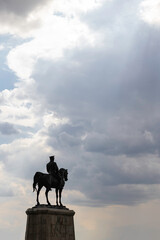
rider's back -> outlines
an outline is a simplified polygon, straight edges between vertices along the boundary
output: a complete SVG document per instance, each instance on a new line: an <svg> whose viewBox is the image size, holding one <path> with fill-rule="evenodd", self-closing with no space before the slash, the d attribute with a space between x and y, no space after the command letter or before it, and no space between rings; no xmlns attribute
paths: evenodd
<svg viewBox="0 0 160 240"><path fill-rule="evenodd" d="M56 174L58 171L58 167L56 163L54 162L50 162L46 165L47 171L49 174Z"/></svg>

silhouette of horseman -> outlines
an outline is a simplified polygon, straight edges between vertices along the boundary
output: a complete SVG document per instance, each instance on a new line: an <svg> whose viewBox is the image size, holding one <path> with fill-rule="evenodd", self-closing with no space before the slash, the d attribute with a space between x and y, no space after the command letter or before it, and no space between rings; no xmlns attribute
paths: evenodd
<svg viewBox="0 0 160 240"><path fill-rule="evenodd" d="M68 181L68 170L63 168L61 168L59 169L55 161L54 160L55 157L54 156L50 156L50 161L51 162L47 163L46 168L48 173L36 172L33 178L33 191L37 190L37 205L40 205L39 200L39 194L43 186L44 187L46 188L46 193L45 191L46 198L48 205L51 205L48 199L48 192L53 188L55 189L56 195L56 205L62 207L64 207L61 201L61 197L63 189L65 185L65 181Z"/></svg>
<svg viewBox="0 0 160 240"><path fill-rule="evenodd" d="M46 169L49 174L49 190L51 190L53 178L56 178L58 181L60 186L61 182L61 177L59 173L59 169L56 162L53 160L55 160L55 156L50 156L49 159L50 157L50 162L47 163L46 168Z"/></svg>

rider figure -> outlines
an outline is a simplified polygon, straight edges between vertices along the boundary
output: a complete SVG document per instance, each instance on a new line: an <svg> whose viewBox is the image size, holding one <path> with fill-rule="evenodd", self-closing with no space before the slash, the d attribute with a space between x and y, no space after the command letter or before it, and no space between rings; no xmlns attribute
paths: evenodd
<svg viewBox="0 0 160 240"><path fill-rule="evenodd" d="M55 161L54 163L55 156L50 156L49 159L50 157L50 161L51 162L47 163L46 167L48 174L49 172L50 178L50 184L49 182L51 188L52 178L53 177L54 177L58 179L58 181L62 180L60 178L60 176L58 172L59 170L57 165Z"/></svg>
<svg viewBox="0 0 160 240"><path fill-rule="evenodd" d="M57 165L55 161L54 163L55 156L50 156L49 159L50 157L50 161L46 166L47 172L50 174L55 175L53 176L57 175L58 171L59 170Z"/></svg>

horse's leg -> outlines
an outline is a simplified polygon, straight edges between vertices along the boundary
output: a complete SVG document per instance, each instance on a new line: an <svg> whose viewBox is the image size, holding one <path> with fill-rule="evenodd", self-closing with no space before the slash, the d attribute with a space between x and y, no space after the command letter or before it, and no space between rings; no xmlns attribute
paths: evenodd
<svg viewBox="0 0 160 240"><path fill-rule="evenodd" d="M39 195L41 188L42 190L42 185L39 186L38 184L37 197L37 205L40 205L39 200Z"/></svg>
<svg viewBox="0 0 160 240"><path fill-rule="evenodd" d="M58 188L55 189L56 195L56 204L58 207Z"/></svg>
<svg viewBox="0 0 160 240"><path fill-rule="evenodd" d="M61 201L61 197L62 189L59 189L59 200L60 206L64 206L63 205Z"/></svg>
<svg viewBox="0 0 160 240"><path fill-rule="evenodd" d="M48 205L51 205L48 199L48 193L50 189L51 188L46 188L46 193L45 191L46 198Z"/></svg>

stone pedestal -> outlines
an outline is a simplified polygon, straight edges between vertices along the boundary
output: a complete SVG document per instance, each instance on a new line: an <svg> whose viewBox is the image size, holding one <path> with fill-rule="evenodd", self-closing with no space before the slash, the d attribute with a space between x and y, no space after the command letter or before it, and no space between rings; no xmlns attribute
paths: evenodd
<svg viewBox="0 0 160 240"><path fill-rule="evenodd" d="M39 208L31 208L26 211L27 217L27 224L26 229L25 240L75 240L74 223L73 217L75 213L73 210L69 210L59 209L50 208L44 207L46 208L37 207Z"/></svg>

